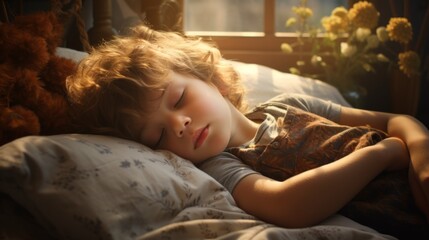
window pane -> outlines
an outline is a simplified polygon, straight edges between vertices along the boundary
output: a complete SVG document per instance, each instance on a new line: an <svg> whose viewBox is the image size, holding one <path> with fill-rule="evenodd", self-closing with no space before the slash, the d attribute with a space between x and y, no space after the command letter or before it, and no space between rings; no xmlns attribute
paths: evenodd
<svg viewBox="0 0 429 240"><path fill-rule="evenodd" d="M184 31L208 31L231 32L263 32L264 25L263 21L264 9L264 0L184 0Z"/></svg>
<svg viewBox="0 0 429 240"><path fill-rule="evenodd" d="M307 6L313 10L313 16L309 20L309 24L316 27L321 27L320 21L322 17L331 15L332 10L337 6L341 6L348 7L348 0L307 0ZM275 28L277 32L289 32L293 30L289 29L286 29L285 24L286 20L291 17L297 17L292 11L292 6L299 6L300 0L276 0L276 21L275 19L276 24Z"/></svg>

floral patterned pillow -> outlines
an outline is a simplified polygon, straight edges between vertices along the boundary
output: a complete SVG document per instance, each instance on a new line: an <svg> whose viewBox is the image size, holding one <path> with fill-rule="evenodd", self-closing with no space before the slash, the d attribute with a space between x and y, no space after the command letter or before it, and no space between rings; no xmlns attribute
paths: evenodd
<svg viewBox="0 0 429 240"><path fill-rule="evenodd" d="M153 230L171 223L185 221L191 219L225 218L230 219L253 219L235 206L232 196L217 182L189 162L168 152L155 152L140 144L131 141L105 136L70 134L51 136L31 136L19 139L0 147L0 191L6 193L23 206L47 229L55 236L61 239L133 239Z"/></svg>

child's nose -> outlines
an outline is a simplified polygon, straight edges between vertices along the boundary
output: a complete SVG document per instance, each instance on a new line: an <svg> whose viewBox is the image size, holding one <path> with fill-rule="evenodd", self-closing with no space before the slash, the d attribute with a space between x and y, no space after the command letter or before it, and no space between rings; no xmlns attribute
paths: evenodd
<svg viewBox="0 0 429 240"><path fill-rule="evenodd" d="M189 117L181 115L177 115L172 117L172 121L171 123L175 133L177 136L178 137L182 137L187 127L191 122L191 120Z"/></svg>

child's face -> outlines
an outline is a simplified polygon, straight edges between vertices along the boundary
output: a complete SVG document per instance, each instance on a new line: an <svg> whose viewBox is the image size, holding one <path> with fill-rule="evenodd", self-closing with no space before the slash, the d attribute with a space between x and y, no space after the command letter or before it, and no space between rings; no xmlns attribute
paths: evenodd
<svg viewBox="0 0 429 240"><path fill-rule="evenodd" d="M186 159L190 160L194 163L198 163L221 152L227 147L233 133L231 117L231 107L233 107L220 93L216 87L194 77L179 74L172 72L169 77L170 83L163 93L153 94L159 96L153 96L155 100L149 102L149 114L146 119L141 134L142 143L153 148L168 150Z"/></svg>

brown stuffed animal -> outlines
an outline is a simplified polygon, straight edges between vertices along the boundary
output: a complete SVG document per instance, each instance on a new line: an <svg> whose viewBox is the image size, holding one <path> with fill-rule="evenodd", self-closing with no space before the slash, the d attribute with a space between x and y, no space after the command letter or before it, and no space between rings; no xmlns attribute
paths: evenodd
<svg viewBox="0 0 429 240"><path fill-rule="evenodd" d="M53 12L40 12L16 17L13 22L0 24L0 145L4 144L20 137L31 135L48 135L72 132L72 128L65 91L65 78L74 71L75 63L71 60L56 56L55 52L61 41L63 31L62 26Z"/></svg>

